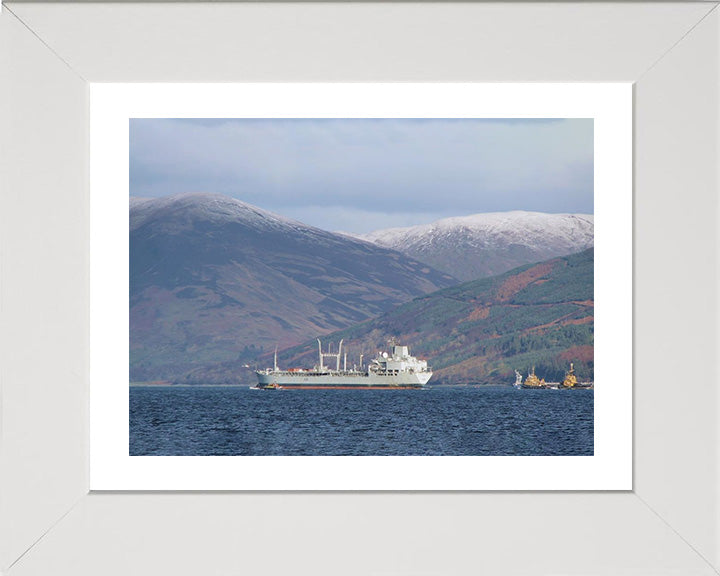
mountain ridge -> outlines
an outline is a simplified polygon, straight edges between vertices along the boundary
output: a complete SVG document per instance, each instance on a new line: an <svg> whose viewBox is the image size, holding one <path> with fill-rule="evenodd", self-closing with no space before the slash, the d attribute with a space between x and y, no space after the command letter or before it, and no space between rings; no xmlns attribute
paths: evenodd
<svg viewBox="0 0 720 576"><path fill-rule="evenodd" d="M245 361L276 344L287 346L301 341L308 333L321 335L373 317L413 297L457 283L456 279L395 251L363 241L340 236L261 209L241 201L219 195L193 194L130 201L130 364L132 381L184 379L195 370L225 362Z"/></svg>
<svg viewBox="0 0 720 576"><path fill-rule="evenodd" d="M431 223L415 226L377 230L357 237L386 247L394 249L465 281L496 275L525 264L579 252L594 245L594 216L589 214L551 213L518 211L472 214L468 216L446 218Z"/></svg>

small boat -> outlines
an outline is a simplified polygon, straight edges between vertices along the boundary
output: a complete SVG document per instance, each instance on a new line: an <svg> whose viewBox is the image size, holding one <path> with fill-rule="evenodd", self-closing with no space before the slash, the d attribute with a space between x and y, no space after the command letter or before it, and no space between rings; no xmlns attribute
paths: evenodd
<svg viewBox="0 0 720 576"><path fill-rule="evenodd" d="M514 385L515 388L520 389L522 386L522 374L517 370L515 370L516 379Z"/></svg>

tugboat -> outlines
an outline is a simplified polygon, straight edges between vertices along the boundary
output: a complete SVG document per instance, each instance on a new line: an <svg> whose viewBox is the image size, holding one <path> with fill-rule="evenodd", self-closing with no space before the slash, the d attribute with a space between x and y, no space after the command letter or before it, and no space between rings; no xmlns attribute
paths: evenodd
<svg viewBox="0 0 720 576"><path fill-rule="evenodd" d="M576 387L578 383L574 371L574 366L572 362L570 364L570 370L566 372L565 378L559 387L566 388L572 388Z"/></svg>
<svg viewBox="0 0 720 576"><path fill-rule="evenodd" d="M545 379L539 379L535 374L535 367L533 366L531 371L525 381L522 385L522 388L542 389L546 387Z"/></svg>
<svg viewBox="0 0 720 576"><path fill-rule="evenodd" d="M571 361L569 371L567 371L564 379L558 388L567 389L591 389L594 387L593 382L578 382L577 378L574 371L574 366Z"/></svg>

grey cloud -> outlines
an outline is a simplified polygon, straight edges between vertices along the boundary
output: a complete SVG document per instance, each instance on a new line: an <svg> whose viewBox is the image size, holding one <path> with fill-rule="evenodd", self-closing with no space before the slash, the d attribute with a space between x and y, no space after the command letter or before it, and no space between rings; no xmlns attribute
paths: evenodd
<svg viewBox="0 0 720 576"><path fill-rule="evenodd" d="M555 120L244 120L240 119L214 120L133 119L130 128L130 193L137 196L160 196L185 192L212 192L226 194L276 212L319 226L332 213L347 222L347 227L326 223L322 227L360 232L383 226L368 227L368 221L402 221L403 225L425 222L430 215L444 216L517 209L553 212L593 212L593 123L591 119ZM351 218L352 212L375 217Z"/></svg>

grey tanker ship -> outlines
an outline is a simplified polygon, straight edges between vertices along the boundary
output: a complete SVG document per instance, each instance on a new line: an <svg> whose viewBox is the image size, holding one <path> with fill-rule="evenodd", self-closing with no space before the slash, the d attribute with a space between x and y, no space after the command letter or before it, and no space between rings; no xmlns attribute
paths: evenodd
<svg viewBox="0 0 720 576"><path fill-rule="evenodd" d="M343 354L343 340L339 342L338 353L322 352L322 342L318 339L319 362L311 369L294 368L285 370L278 368L276 351L274 367L256 371L258 381L257 388L267 389L402 389L423 388L431 378L432 372L426 362L410 355L408 347L391 343L391 353L381 352L364 368L361 355L359 367L347 368L347 353ZM327 358L334 360L335 367L327 366L325 362Z"/></svg>

